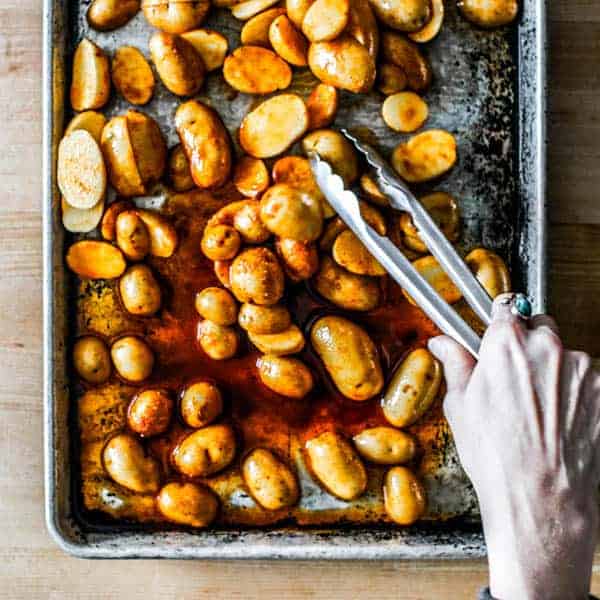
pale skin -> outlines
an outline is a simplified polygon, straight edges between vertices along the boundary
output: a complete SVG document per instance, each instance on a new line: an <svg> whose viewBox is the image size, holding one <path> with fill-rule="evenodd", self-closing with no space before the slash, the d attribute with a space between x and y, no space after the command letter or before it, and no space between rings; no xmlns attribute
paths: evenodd
<svg viewBox="0 0 600 600"><path fill-rule="evenodd" d="M457 343L445 336L430 340L430 349L444 365L447 388L444 410L453 432L461 462L478 495L489 558L491 595L500 600L582 600L588 598L594 549L597 541L600 471L600 376L591 369L590 359L586 354L563 349L556 324L549 316L539 315L527 321L512 313L513 294L505 294L495 299L493 321L484 336L478 363Z"/></svg>

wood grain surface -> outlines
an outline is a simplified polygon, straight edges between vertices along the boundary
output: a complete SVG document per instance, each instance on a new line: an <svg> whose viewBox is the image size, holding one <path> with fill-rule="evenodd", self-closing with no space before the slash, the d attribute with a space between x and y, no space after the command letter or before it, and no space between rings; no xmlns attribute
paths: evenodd
<svg viewBox="0 0 600 600"><path fill-rule="evenodd" d="M77 560L64 555L50 540L44 526L42 474L41 265L41 0L4 0L0 4L0 103L2 148L0 155L0 399L0 597L12 599L100 600L104 599L241 598L393 598L401 600L474 598L475 590L486 582L488 572L483 562L433 563L315 563L130 561L122 562ZM569 344L600 356L600 149L600 4L595 0L573 0L569 2L550 2L550 75L549 156L550 274L551 305ZM600 593L600 570L595 574L593 590Z"/></svg>

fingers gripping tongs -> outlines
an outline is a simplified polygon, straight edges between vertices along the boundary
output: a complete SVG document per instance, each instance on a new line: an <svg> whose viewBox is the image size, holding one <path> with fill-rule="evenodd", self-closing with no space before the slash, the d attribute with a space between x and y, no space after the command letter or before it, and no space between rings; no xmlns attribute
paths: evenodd
<svg viewBox="0 0 600 600"><path fill-rule="evenodd" d="M379 235L362 217L358 200L353 192L346 189L340 176L334 173L330 165L315 153L310 153L309 158L316 181L328 201L340 217L398 284L413 298L415 302L442 331L463 345L474 357L478 357L481 339L450 305L445 302L425 279L421 276L402 252L389 238ZM373 169L379 188L388 198L392 208L409 213L423 240L432 254L460 290L466 300L487 327L491 321L492 300L418 200L373 148L363 143L343 128L343 133L365 157L367 162Z"/></svg>

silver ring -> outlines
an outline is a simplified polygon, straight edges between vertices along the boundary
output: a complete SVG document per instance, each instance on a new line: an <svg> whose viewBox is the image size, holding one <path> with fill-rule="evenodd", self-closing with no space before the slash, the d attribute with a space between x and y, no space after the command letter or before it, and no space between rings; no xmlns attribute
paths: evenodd
<svg viewBox="0 0 600 600"><path fill-rule="evenodd" d="M511 302L511 313L516 316L522 319L527 320L531 318L533 310L531 303L527 297L523 294L519 293L514 295Z"/></svg>

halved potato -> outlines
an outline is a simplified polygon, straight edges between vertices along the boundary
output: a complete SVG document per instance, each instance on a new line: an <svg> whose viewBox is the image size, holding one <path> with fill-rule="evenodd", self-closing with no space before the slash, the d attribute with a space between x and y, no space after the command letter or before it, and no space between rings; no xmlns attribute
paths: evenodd
<svg viewBox="0 0 600 600"><path fill-rule="evenodd" d="M252 198L262 193L269 187L270 179L268 171L263 161L254 157L243 156L236 164L233 176L233 182L235 186L242 195Z"/></svg>
<svg viewBox="0 0 600 600"><path fill-rule="evenodd" d="M278 3L279 0L246 0L232 5L231 12L234 17L239 20L247 20Z"/></svg>
<svg viewBox="0 0 600 600"><path fill-rule="evenodd" d="M349 0L315 0L308 9L304 17L302 24L302 31L311 42L328 41L337 38L344 30L348 24L350 8Z"/></svg>
<svg viewBox="0 0 600 600"><path fill-rule="evenodd" d="M492 299L503 293L507 293L511 291L511 281L508 269L502 258L493 252L483 248L477 248L472 251L466 256L465 261L481 285L485 289Z"/></svg>
<svg viewBox="0 0 600 600"><path fill-rule="evenodd" d="M385 62L393 64L403 69L407 77L408 87L416 92L420 92L424 90L430 85L432 77L432 71L429 63L415 44L401 34L390 31L386 31L382 33L381 42L381 47L382 57Z"/></svg>
<svg viewBox="0 0 600 600"><path fill-rule="evenodd" d="M307 11L315 0L286 0L285 3L287 14L290 19L298 29L302 29L302 24Z"/></svg>
<svg viewBox="0 0 600 600"><path fill-rule="evenodd" d="M503 26L511 22L516 18L519 8L518 0L462 0L458 4L460 10L466 19L478 26L485 28L491 28Z"/></svg>
<svg viewBox="0 0 600 600"><path fill-rule="evenodd" d="M206 70L210 72L219 68L223 65L228 49L228 41L226 37L220 33L207 29L197 29L181 34L181 37L191 44L200 55L203 61Z"/></svg>
<svg viewBox="0 0 600 600"><path fill-rule="evenodd" d="M269 29L272 22L278 17L286 14L285 8L276 8L269 9L254 16L245 23L241 31L240 38L243 45L263 46L269 48L271 44L269 40Z"/></svg>
<svg viewBox="0 0 600 600"><path fill-rule="evenodd" d="M93 0L87 13L87 19L90 26L99 31L107 31L118 28L124 25L137 14L140 8L140 0Z"/></svg>
<svg viewBox="0 0 600 600"><path fill-rule="evenodd" d="M389 206L389 199L379 188L374 179L369 174L363 174L360 179L359 183L362 190L366 195L370 201L380 206Z"/></svg>
<svg viewBox="0 0 600 600"><path fill-rule="evenodd" d="M298 140L306 131L308 126L308 112L302 98L295 94L281 94L266 100L245 116L242 122L239 132L239 138L242 148L249 154L258 158L269 158L282 153Z"/></svg>
<svg viewBox="0 0 600 600"><path fill-rule="evenodd" d="M101 220L104 209L104 200L100 200L97 204L90 208L86 209L80 209L72 206L61 197L61 203L62 219L63 225L67 231L74 233L86 233L91 231L97 227Z"/></svg>
<svg viewBox="0 0 600 600"><path fill-rule="evenodd" d="M94 240L82 240L71 245L67 252L66 259L68 267L80 277L86 279L110 279L120 277L125 270L127 265L123 254L119 248L107 242Z"/></svg>
<svg viewBox="0 0 600 600"><path fill-rule="evenodd" d="M419 43L425 43L430 41L436 37L440 30L443 23L445 10L444 7L444 0L430 0L431 2L432 11L431 18L423 28L417 31L409 33L408 37L412 40Z"/></svg>
<svg viewBox="0 0 600 600"><path fill-rule="evenodd" d="M454 283L440 265L436 258L432 256L426 256L416 260L412 263L414 267L420 274L446 302L453 304L462 298L462 294ZM417 305L407 292L403 290L404 294L411 304Z"/></svg>
<svg viewBox="0 0 600 600"><path fill-rule="evenodd" d="M151 25L162 31L173 34L180 34L198 27L205 19L209 12L211 3L210 0L142 0L142 9L145 17Z"/></svg>
<svg viewBox="0 0 600 600"><path fill-rule="evenodd" d="M176 192L185 192L194 188L195 184L191 174L190 165L184 149L182 145L178 144L170 152L168 164L168 178L171 185Z"/></svg>
<svg viewBox="0 0 600 600"><path fill-rule="evenodd" d="M150 254L157 257L169 258L174 252L178 242L178 235L173 225L164 217L158 213L146 210L137 210L137 214L143 222L147 229L150 237Z"/></svg>
<svg viewBox="0 0 600 600"><path fill-rule="evenodd" d="M119 214L124 211L129 210L134 208L134 206L129 200L121 200L112 203L108 206L102 218L101 229L101 234L104 239L110 241L114 241L116 238L116 220Z"/></svg>
<svg viewBox="0 0 600 600"><path fill-rule="evenodd" d="M100 144L101 140L102 131L106 123L106 119L103 114L95 111L86 111L76 115L70 122L65 131L65 136L77 130L85 130L89 132L97 143Z"/></svg>
<svg viewBox="0 0 600 600"><path fill-rule="evenodd" d="M323 128L329 126L335 118L338 106L338 92L335 87L324 83L316 84L306 102L309 118L309 130L313 130Z"/></svg>
<svg viewBox="0 0 600 600"><path fill-rule="evenodd" d="M77 111L83 111L102 108L108 102L110 94L110 68L108 58L102 49L88 39L83 39L78 46L73 57L73 63L72 80L70 92L70 98L73 109Z"/></svg>
<svg viewBox="0 0 600 600"><path fill-rule="evenodd" d="M383 63L378 66L377 79L377 89L382 93L386 95L395 94L404 90L408 84L408 79L406 73L402 68L390 63Z"/></svg>
<svg viewBox="0 0 600 600"><path fill-rule="evenodd" d="M294 324L293 324L284 331L272 334L256 334L248 331L249 341L265 354L270 354L276 356L284 356L299 353L304 348L305 342L304 336L301 330Z"/></svg>
<svg viewBox="0 0 600 600"><path fill-rule="evenodd" d="M302 147L305 153L314 152L330 164L334 172L341 176L347 186L355 182L359 175L358 160L355 150L346 137L337 131L330 129L319 129L308 134L302 141Z"/></svg>
<svg viewBox="0 0 600 600"><path fill-rule="evenodd" d="M333 245L332 252L332 256L337 263L352 273L360 275L375 276L382 276L386 274L385 270L352 231L345 229L336 239Z"/></svg>
<svg viewBox="0 0 600 600"><path fill-rule="evenodd" d="M112 80L115 87L120 94L130 103L136 105L143 105L149 102L153 95L155 83L153 72L150 66L141 52L136 48L129 46L124 46L117 49L113 58L112 65Z"/></svg>
<svg viewBox="0 0 600 600"><path fill-rule="evenodd" d="M295 282L306 280L313 276L318 269L319 263L319 257L316 245L314 243L295 240L287 238L279 238L276 242L276 249L278 254L281 259L286 273L291 280Z"/></svg>
<svg viewBox="0 0 600 600"><path fill-rule="evenodd" d="M394 29L405 32L411 32L418 31L424 27L429 21L431 17L431 9L430 0L370 0L373 9L378 18L386 25Z"/></svg>
<svg viewBox="0 0 600 600"><path fill-rule="evenodd" d="M346 32L357 41L367 48L370 55L376 60L379 47L379 28L376 20L368 0L350 0L350 6L349 19Z"/></svg>
<svg viewBox="0 0 600 600"><path fill-rule="evenodd" d="M154 119L143 113L130 109L126 114L130 138L138 170L144 186L157 182L162 176L166 168L167 152L166 143L158 124Z"/></svg>
<svg viewBox="0 0 600 600"><path fill-rule="evenodd" d="M391 95L387 97L382 106L382 116L385 123L393 130L399 132L408 133L413 132L422 127L428 117L428 107L425 101L420 98L416 93L407 91Z"/></svg>
<svg viewBox="0 0 600 600"><path fill-rule="evenodd" d="M271 24L269 30L269 40L271 45L277 54L289 63L298 67L302 67L307 65L308 42L300 30L298 30L286 15L279 15Z"/></svg>

